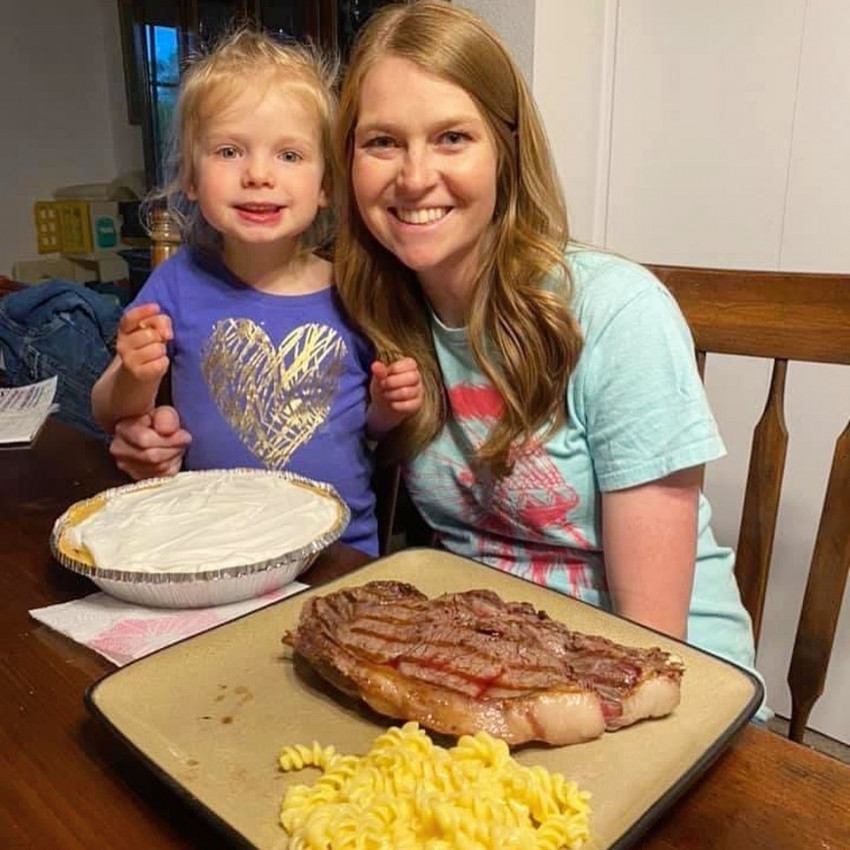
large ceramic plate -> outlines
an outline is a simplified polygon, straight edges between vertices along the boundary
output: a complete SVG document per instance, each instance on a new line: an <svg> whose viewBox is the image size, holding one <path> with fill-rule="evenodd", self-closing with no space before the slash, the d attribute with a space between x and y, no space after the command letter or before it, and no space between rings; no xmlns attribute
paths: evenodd
<svg viewBox="0 0 850 850"><path fill-rule="evenodd" d="M275 759L284 745L317 741L341 751L363 754L389 722L327 686L302 663L295 664L280 637L295 624L303 602L312 595L377 579L408 580L429 595L483 587L492 589L508 600L526 600L577 630L600 634L624 643L644 646L657 645L680 654L686 665L680 706L668 718L644 722L583 744L560 748L529 746L516 753L518 761L560 771L593 794L589 850L626 847L699 776L761 704L762 686L753 676L731 664L559 594L461 558L430 550L410 549L375 562L338 581L308 591L157 652L111 674L93 686L87 695L87 704L192 805L208 815L241 844L284 850L288 840L278 822L279 807L288 784L312 781L313 773L280 773Z"/></svg>

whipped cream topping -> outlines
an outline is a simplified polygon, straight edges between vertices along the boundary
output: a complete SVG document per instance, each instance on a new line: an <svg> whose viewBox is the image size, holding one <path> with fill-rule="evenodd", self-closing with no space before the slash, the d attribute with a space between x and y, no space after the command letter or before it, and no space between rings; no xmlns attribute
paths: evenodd
<svg viewBox="0 0 850 850"><path fill-rule="evenodd" d="M68 540L75 548L87 550L98 568L154 573L215 570L265 561L305 546L332 529L339 518L339 507L332 497L274 474L193 473L188 471L155 486L112 495L103 508L67 530Z"/></svg>

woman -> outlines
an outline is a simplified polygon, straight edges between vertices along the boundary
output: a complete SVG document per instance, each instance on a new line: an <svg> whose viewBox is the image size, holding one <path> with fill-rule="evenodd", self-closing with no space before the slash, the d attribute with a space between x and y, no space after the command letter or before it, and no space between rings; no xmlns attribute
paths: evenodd
<svg viewBox="0 0 850 850"><path fill-rule="evenodd" d="M383 361L403 354L417 359L426 388L423 407L397 430L395 445L414 502L445 548L547 585L751 667L754 661L752 629L734 580L732 551L716 545L709 525L710 509L700 491L702 465L725 453L693 362L693 340L672 296L645 270L618 257L570 245L563 202L543 128L531 95L505 45L479 17L439 0L426 0L379 10L360 34L341 93L337 153L348 176L341 201L341 223L335 263L338 289L348 312L374 342Z"/></svg>

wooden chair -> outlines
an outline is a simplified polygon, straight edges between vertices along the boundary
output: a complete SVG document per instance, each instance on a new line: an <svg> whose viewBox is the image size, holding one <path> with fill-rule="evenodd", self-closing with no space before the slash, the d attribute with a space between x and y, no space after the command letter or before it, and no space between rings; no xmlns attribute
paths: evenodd
<svg viewBox="0 0 850 850"><path fill-rule="evenodd" d="M158 208L151 211L150 220L151 262L151 269L156 267L177 252L181 243L179 228L177 223L165 208Z"/></svg>
<svg viewBox="0 0 850 850"><path fill-rule="evenodd" d="M736 554L736 575L745 605L752 618L757 642L760 632L781 491L788 439L783 410L788 361L803 361L850 365L850 275L740 271L664 266L648 266L674 294L694 334L699 371L703 376L707 352L772 359L772 377L764 410L754 432ZM800 743L813 705L822 694L850 563L850 423L837 440L813 552L788 675L792 706L789 737Z"/></svg>

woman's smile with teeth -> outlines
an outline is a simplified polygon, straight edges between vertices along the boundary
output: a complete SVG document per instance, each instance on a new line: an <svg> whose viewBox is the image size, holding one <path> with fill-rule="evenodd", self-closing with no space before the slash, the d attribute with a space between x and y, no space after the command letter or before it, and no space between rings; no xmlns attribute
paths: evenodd
<svg viewBox="0 0 850 850"><path fill-rule="evenodd" d="M392 208L392 212L402 221L409 224L428 224L443 218L450 212L451 207L435 207L431 208L413 209Z"/></svg>

